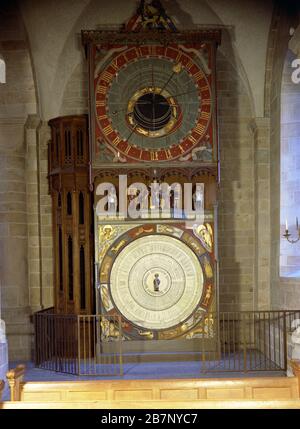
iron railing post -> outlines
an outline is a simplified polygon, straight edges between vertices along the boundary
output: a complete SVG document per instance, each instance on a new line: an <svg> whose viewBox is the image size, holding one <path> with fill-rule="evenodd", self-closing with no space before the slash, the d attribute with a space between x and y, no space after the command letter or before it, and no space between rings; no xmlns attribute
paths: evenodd
<svg viewBox="0 0 300 429"><path fill-rule="evenodd" d="M284 364L284 371L287 371L287 334L286 317L286 311L284 311L283 324L283 346Z"/></svg>
<svg viewBox="0 0 300 429"><path fill-rule="evenodd" d="M246 314L244 313L242 313L242 329L243 335L242 333L243 339L243 358L244 372L247 372L247 352L246 335L246 327L245 318Z"/></svg>
<svg viewBox="0 0 300 429"><path fill-rule="evenodd" d="M78 340L77 345L78 343L77 352L77 366L78 364L77 374L79 375L81 374L80 359L80 345L81 347L80 340L80 315L77 315L77 330Z"/></svg>

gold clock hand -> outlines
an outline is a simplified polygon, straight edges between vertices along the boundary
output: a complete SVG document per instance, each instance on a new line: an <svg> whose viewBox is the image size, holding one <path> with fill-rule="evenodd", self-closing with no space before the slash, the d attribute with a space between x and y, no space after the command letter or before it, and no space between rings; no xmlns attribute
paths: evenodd
<svg viewBox="0 0 300 429"><path fill-rule="evenodd" d="M137 105L148 105L153 103L151 101L147 102L148 101L142 102L138 102L138 101L134 104ZM117 110L113 111L112 114L114 114L114 115L120 112L127 110L127 106L126 108L124 108Z"/></svg>
<svg viewBox="0 0 300 429"><path fill-rule="evenodd" d="M135 124L134 127L133 127L131 132L128 138L127 137L127 142L128 142L135 130L138 124Z"/></svg>
<svg viewBox="0 0 300 429"><path fill-rule="evenodd" d="M167 81L163 87L158 94L161 94L162 92L166 87L170 81L171 81L175 74L181 73L180 72L182 69L182 64L180 63L178 63L174 65L172 69L173 71L173 73L172 73Z"/></svg>
<svg viewBox="0 0 300 429"><path fill-rule="evenodd" d="M189 90L191 91L187 91L182 93L171 95L172 96L167 98L175 97L173 98L188 94L193 93L199 92L196 90ZM160 104L166 103L164 102L160 102Z"/></svg>

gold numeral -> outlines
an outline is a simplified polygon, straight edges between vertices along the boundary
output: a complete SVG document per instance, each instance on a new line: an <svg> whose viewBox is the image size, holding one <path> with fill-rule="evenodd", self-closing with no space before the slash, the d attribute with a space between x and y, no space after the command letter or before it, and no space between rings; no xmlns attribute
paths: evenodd
<svg viewBox="0 0 300 429"><path fill-rule="evenodd" d="M197 124L197 125L194 130L198 135L202 135L204 132L206 128L207 127L201 124Z"/></svg>
<svg viewBox="0 0 300 429"><path fill-rule="evenodd" d="M176 63L180 62L180 61L182 57L182 53L180 51L177 55L176 60L175 59Z"/></svg>
<svg viewBox="0 0 300 429"><path fill-rule="evenodd" d="M210 113L208 112L202 111L201 114L201 119L208 120L209 120L210 116Z"/></svg>
<svg viewBox="0 0 300 429"><path fill-rule="evenodd" d="M119 68L116 61L114 61L109 65L116 71L118 71Z"/></svg>
<svg viewBox="0 0 300 429"><path fill-rule="evenodd" d="M191 135L187 138L194 144L198 143L197 142L197 140Z"/></svg>
<svg viewBox="0 0 300 429"><path fill-rule="evenodd" d="M203 77L204 79L204 75L202 71L200 69L198 72L193 75L193 77L197 80L201 80Z"/></svg>
<svg viewBox="0 0 300 429"><path fill-rule="evenodd" d="M106 114L102 115L100 115L98 116L98 120L103 120L108 118Z"/></svg>
<svg viewBox="0 0 300 429"><path fill-rule="evenodd" d="M171 159L172 157L172 155L169 149L165 150L166 157L167 159Z"/></svg>
<svg viewBox="0 0 300 429"><path fill-rule="evenodd" d="M158 160L158 156L157 152L150 152L151 160L152 161Z"/></svg>
<svg viewBox="0 0 300 429"><path fill-rule="evenodd" d="M201 91L205 91L209 89L209 86L207 85L203 86L201 86Z"/></svg>
<svg viewBox="0 0 300 429"><path fill-rule="evenodd" d="M118 144L121 140L119 136L117 136L117 138L116 136L112 142L112 144L116 146L117 144L118 146Z"/></svg>
<svg viewBox="0 0 300 429"><path fill-rule="evenodd" d="M111 125L110 124L108 125L107 126L103 128L103 132L105 136L106 136L112 133L113 131L114 133L114 131Z"/></svg>
<svg viewBox="0 0 300 429"><path fill-rule="evenodd" d="M107 87L102 85L99 85L97 88L97 93L105 94L107 90Z"/></svg>
<svg viewBox="0 0 300 429"><path fill-rule="evenodd" d="M128 154L131 148L131 147L129 144L126 148L127 149L123 152L127 155Z"/></svg>
<svg viewBox="0 0 300 429"><path fill-rule="evenodd" d="M109 73L111 72L105 71L101 74L100 79L106 81L108 83L112 80L113 76L113 74Z"/></svg>
<svg viewBox="0 0 300 429"><path fill-rule="evenodd" d="M185 67L189 70L193 67L194 63L190 60L189 61L186 65Z"/></svg>

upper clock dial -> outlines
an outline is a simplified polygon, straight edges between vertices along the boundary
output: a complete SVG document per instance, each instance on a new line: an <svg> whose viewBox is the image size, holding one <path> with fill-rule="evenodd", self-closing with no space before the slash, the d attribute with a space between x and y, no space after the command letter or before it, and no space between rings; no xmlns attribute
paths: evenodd
<svg viewBox="0 0 300 429"><path fill-rule="evenodd" d="M166 148L180 141L196 124L201 104L201 95L194 81L183 67L177 73L172 70L177 67L171 60L152 58L147 58L131 63L120 71L118 76L113 80L107 99L108 112L113 127L118 130L122 138L139 147L156 150Z"/></svg>
<svg viewBox="0 0 300 429"><path fill-rule="evenodd" d="M211 113L211 100L209 83L199 64L199 60L176 48L169 48L150 46L131 48L117 55L112 62L108 63L97 79L96 86L96 114L99 127L107 143L119 152L129 158L141 161L153 160L162 161L173 159L183 156L195 147L204 135L209 124Z"/></svg>

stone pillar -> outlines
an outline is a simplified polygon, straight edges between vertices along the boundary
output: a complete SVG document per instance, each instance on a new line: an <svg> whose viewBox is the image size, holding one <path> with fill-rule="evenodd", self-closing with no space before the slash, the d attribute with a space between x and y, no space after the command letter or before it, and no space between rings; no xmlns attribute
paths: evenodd
<svg viewBox="0 0 300 429"><path fill-rule="evenodd" d="M10 360L30 360L31 337L32 333L30 321L30 313L27 275L28 271L27 258L28 251L26 190L25 175L24 117L9 119L0 119L0 208L0 268L1 276L2 316L6 323L6 327Z"/></svg>
<svg viewBox="0 0 300 429"><path fill-rule="evenodd" d="M42 300L43 308L48 308L54 306L53 264L53 247L52 224L52 203L51 196L49 192L48 173L48 144L51 137L50 128L46 122L41 122L37 130L38 163L39 196L40 224L41 266Z"/></svg>
<svg viewBox="0 0 300 429"><path fill-rule="evenodd" d="M250 122L250 127L253 133L254 143L254 182L255 226L255 281L254 310L270 310L270 271L271 257L270 253L271 243L270 195L270 118L256 118Z"/></svg>
<svg viewBox="0 0 300 429"><path fill-rule="evenodd" d="M51 198L48 191L49 190L47 174L48 174L48 153L47 146L50 136L50 129L47 124L42 122L37 115L30 115L27 120L25 127L26 151L26 178L27 200L28 240L28 280L30 299L30 305L32 312L38 311L53 305L53 281L52 238L52 229Z"/></svg>
<svg viewBox="0 0 300 429"><path fill-rule="evenodd" d="M37 138L37 129L40 123L40 118L36 115L29 115L25 125L26 162L26 192L27 212L28 234L28 281L30 304L32 310L37 311L41 309L41 302L40 291L41 287L40 264L41 257L40 246L40 238L39 234L40 228L39 198L38 163Z"/></svg>

